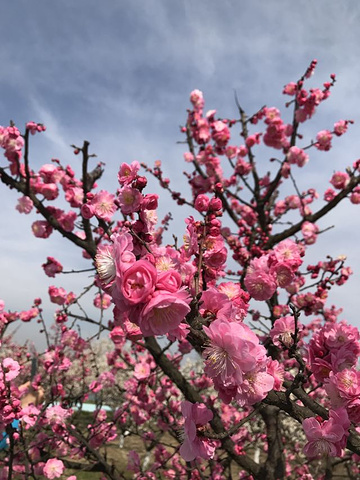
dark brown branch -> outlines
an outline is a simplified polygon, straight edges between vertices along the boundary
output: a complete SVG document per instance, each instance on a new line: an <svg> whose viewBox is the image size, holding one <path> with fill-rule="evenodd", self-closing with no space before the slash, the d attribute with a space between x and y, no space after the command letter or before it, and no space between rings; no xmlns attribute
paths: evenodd
<svg viewBox="0 0 360 480"><path fill-rule="evenodd" d="M52 227L73 243L78 246L87 251L87 252L93 259L96 254L96 245L94 241L90 242L81 239L71 232L65 231L55 217L51 215L46 207L37 197L34 193L31 192L27 195L25 182L16 180L6 173L4 169L0 167L0 178L3 183L11 188L15 189L19 192L31 199L35 207L39 212L48 222Z"/></svg>
<svg viewBox="0 0 360 480"><path fill-rule="evenodd" d="M269 480L283 479L285 474L285 463L284 448L282 440L282 435L279 415L280 411L277 407L267 406L267 407L260 409L260 413L265 423L268 447L267 452L267 458L261 469L262 478Z"/></svg>
<svg viewBox="0 0 360 480"><path fill-rule="evenodd" d="M360 175L358 176L352 176L349 183L346 188L345 188L329 202L326 205L316 212L310 215L306 215L301 221L293 225L287 229L280 233L270 236L265 248L270 249L281 241L295 234L300 231L304 221L308 221L313 223L320 219L328 213L353 190L356 186L360 184Z"/></svg>
<svg viewBox="0 0 360 480"><path fill-rule="evenodd" d="M160 346L154 337L147 337L145 340L145 346L152 355L156 363L161 369L176 385L184 395L187 400L193 403L203 403L203 400L201 396L187 381L175 365L164 355ZM225 438L221 440L222 442L222 446L230 457L241 467L248 472L253 475L256 480L262 480L258 475L259 471L259 465L254 462L251 458L246 455L237 455L234 450L234 442L229 438ZM226 432L220 418L215 410L213 410L214 417L210 423L215 433L220 434Z"/></svg>

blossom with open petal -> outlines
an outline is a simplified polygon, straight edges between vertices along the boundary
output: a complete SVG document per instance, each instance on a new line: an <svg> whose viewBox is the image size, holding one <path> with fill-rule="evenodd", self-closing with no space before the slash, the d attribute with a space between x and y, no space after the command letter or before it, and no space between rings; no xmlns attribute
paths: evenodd
<svg viewBox="0 0 360 480"><path fill-rule="evenodd" d="M212 420L214 414L203 404L197 403L193 404L188 401L183 401L181 407L182 413L185 419L184 429L185 439L180 448L180 454L188 463L198 457L205 459L213 458L215 447L214 443L205 437L197 435L202 427Z"/></svg>

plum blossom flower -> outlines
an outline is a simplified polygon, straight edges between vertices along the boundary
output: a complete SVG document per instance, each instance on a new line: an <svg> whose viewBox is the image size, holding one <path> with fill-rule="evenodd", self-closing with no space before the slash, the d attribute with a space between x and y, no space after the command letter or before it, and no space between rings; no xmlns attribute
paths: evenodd
<svg viewBox="0 0 360 480"><path fill-rule="evenodd" d="M265 271L259 270L249 271L245 278L244 282L247 289L252 297L256 300L266 300L270 299L275 292L277 287L276 282L274 277Z"/></svg>
<svg viewBox="0 0 360 480"><path fill-rule="evenodd" d="M359 332L357 328L347 324L345 321L335 324L327 323L314 334L308 345L310 367L316 380L320 382L329 377L330 372L333 371L335 374L340 371L351 368L356 364L360 351Z"/></svg>
<svg viewBox="0 0 360 480"><path fill-rule="evenodd" d="M302 424L306 436L308 441L304 448L304 452L309 459L318 458L332 456L332 457L336 456L341 457L343 454L343 448L345 445L347 436L349 435L348 428L351 426L345 408L340 408L337 410L330 410L329 420L322 421L322 419L317 419L313 417L305 419Z"/></svg>
<svg viewBox="0 0 360 480"><path fill-rule="evenodd" d="M121 281L121 292L126 302L133 305L145 302L149 299L154 292L157 278L157 272L155 267L147 260L138 260L123 273Z"/></svg>
<svg viewBox="0 0 360 480"><path fill-rule="evenodd" d="M213 379L215 388L219 391L220 398L227 404L234 398L242 405L250 405L264 398L274 385L274 379L266 370L267 357L265 348L260 344L257 336L246 324L218 319L211 323L209 327L203 327L210 340L210 345L206 347L203 353L205 364L204 372Z"/></svg>
<svg viewBox="0 0 360 480"><path fill-rule="evenodd" d="M50 298L51 302L56 304L59 305L64 305L66 302L67 293L64 288L60 287L58 288L54 286L49 286L48 291Z"/></svg>
<svg viewBox="0 0 360 480"><path fill-rule="evenodd" d="M345 188L349 183L350 179L349 175L345 172L335 172L332 177L330 181L330 182L334 187L335 188L340 190Z"/></svg>
<svg viewBox="0 0 360 480"><path fill-rule="evenodd" d="M99 277L101 281L105 286L110 284L115 278L116 274L116 268L114 256L113 245L102 245L104 244L98 246L97 253L95 257L95 261L96 267Z"/></svg>
<svg viewBox="0 0 360 480"><path fill-rule="evenodd" d="M140 207L143 198L141 193L136 189L129 186L124 186L119 192L118 199L121 210L123 214L127 215L137 211Z"/></svg>
<svg viewBox="0 0 360 480"><path fill-rule="evenodd" d="M115 196L111 194L104 190L102 190L93 196L91 203L93 207L94 214L99 218L105 221L111 221L112 217L117 209L116 205L114 201L115 200Z"/></svg>
<svg viewBox="0 0 360 480"><path fill-rule="evenodd" d="M111 303L111 296L105 293L101 293L103 294L97 294L95 297L93 302L95 307L101 309L106 309L110 307Z"/></svg>
<svg viewBox="0 0 360 480"><path fill-rule="evenodd" d="M295 321L293 316L289 316L287 317L283 317L276 320L270 332L270 336L274 344L275 345L279 346L285 345L286 347L290 347L294 341L293 337L295 333ZM297 324L297 328L301 330L302 326L299 321Z"/></svg>
<svg viewBox="0 0 360 480"><path fill-rule="evenodd" d="M332 135L330 131L328 130L322 130L317 134L316 139L317 141L315 145L317 149L322 151L326 151L330 150L331 146Z"/></svg>
<svg viewBox="0 0 360 480"><path fill-rule="evenodd" d="M53 228L47 221L43 220L38 220L33 223L31 228L35 237L40 238L44 238L44 239L49 237L53 231Z"/></svg>
<svg viewBox="0 0 360 480"><path fill-rule="evenodd" d="M194 107L194 108L198 109L202 109L204 106L204 101L203 92L197 89L194 89L190 94L190 100Z"/></svg>
<svg viewBox="0 0 360 480"><path fill-rule="evenodd" d="M164 290L157 290L146 304L141 312L138 323L144 336L161 335L171 333L177 338L181 332L177 330L181 322L190 311L189 303L190 299L187 292L183 289L181 289L177 292L171 292Z"/></svg>
<svg viewBox="0 0 360 480"><path fill-rule="evenodd" d="M136 179L140 166L139 162L135 161L133 161L130 165L126 163L122 163L119 170L118 175L118 180L121 186L127 185L131 183L132 183L132 181Z"/></svg>
<svg viewBox="0 0 360 480"><path fill-rule="evenodd" d="M33 203L31 199L28 197L24 196L20 198L19 197L18 202L18 203L15 209L19 211L19 213L29 214L31 211L33 207Z"/></svg>
<svg viewBox="0 0 360 480"><path fill-rule="evenodd" d="M304 221L302 225L301 230L304 238L304 242L308 245L311 245L315 243L317 238L317 234L319 230L318 226L308 221Z"/></svg>
<svg viewBox="0 0 360 480"><path fill-rule="evenodd" d="M185 419L184 430L185 439L180 448L180 454L185 461L189 462L198 457L205 459L212 459L215 451L215 446L213 442L205 437L198 435L202 427L212 420L214 414L203 404L197 403L193 404L185 400L181 405L182 413Z"/></svg>
<svg viewBox="0 0 360 480"><path fill-rule="evenodd" d="M63 473L65 468L63 462L60 460L53 458L48 460L47 461L43 469L43 473L46 477L47 478L51 480L58 478L60 478Z"/></svg>
<svg viewBox="0 0 360 480"><path fill-rule="evenodd" d="M20 367L19 363L11 358L5 358L2 362L2 368L5 378L6 381L10 381L17 377L18 376L20 371Z"/></svg>
<svg viewBox="0 0 360 480"><path fill-rule="evenodd" d="M55 258L51 257L47 257L47 262L42 265L42 269L43 268L46 275L50 277L55 277L55 275L62 272L63 271L63 267Z"/></svg>
<svg viewBox="0 0 360 480"><path fill-rule="evenodd" d="M305 151L296 146L291 146L287 154L287 159L290 164L296 164L300 167L302 167L309 161L309 157L305 152Z"/></svg>
<svg viewBox="0 0 360 480"><path fill-rule="evenodd" d="M197 211L202 212L204 212L208 211L210 202L210 200L208 196L204 194L198 194L195 200L194 207Z"/></svg>
<svg viewBox="0 0 360 480"><path fill-rule="evenodd" d="M334 131L335 135L340 136L344 134L347 131L348 127L348 123L353 123L350 121L340 120L334 124Z"/></svg>

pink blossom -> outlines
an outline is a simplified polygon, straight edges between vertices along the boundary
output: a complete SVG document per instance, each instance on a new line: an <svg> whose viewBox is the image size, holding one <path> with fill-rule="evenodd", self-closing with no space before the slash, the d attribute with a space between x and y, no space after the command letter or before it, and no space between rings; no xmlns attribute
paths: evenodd
<svg viewBox="0 0 360 480"><path fill-rule="evenodd" d="M95 297L93 302L95 307L101 309L108 309L111 305L111 296L105 293L101 293L103 294L97 294Z"/></svg>
<svg viewBox="0 0 360 480"><path fill-rule="evenodd" d="M284 365L279 363L278 360L273 360L270 358L268 358L267 367L267 372L274 380L274 382L273 389L279 391L281 388L284 380L284 376L285 370Z"/></svg>
<svg viewBox="0 0 360 480"><path fill-rule="evenodd" d="M304 452L308 458L318 458L332 456L332 457L336 456L341 457L343 454L344 441L349 434L347 431L350 425L345 409L339 409L336 411L330 411L330 420L320 421L313 417L305 419L302 424L306 436L308 441L304 448Z"/></svg>
<svg viewBox="0 0 360 480"><path fill-rule="evenodd" d="M338 172L334 173L330 181L330 182L334 187L335 188L340 190L345 188L349 183L350 179L349 175L345 172Z"/></svg>
<svg viewBox="0 0 360 480"><path fill-rule="evenodd" d="M230 138L230 131L226 124L222 121L219 120L212 123L212 137L213 139L219 147L225 147L228 142Z"/></svg>
<svg viewBox="0 0 360 480"><path fill-rule="evenodd" d="M328 130L322 130L317 134L316 139L317 141L315 145L318 150L325 151L326 151L330 150L331 146L332 135L330 131Z"/></svg>
<svg viewBox="0 0 360 480"><path fill-rule="evenodd" d="M210 200L208 196L204 194L200 194L196 197L195 201L194 206L197 211L202 212L206 212L209 208Z"/></svg>
<svg viewBox="0 0 360 480"><path fill-rule="evenodd" d="M141 361L135 365L134 372L134 377L139 381L148 379L149 375L150 375L151 369L149 363L143 360Z"/></svg>
<svg viewBox="0 0 360 480"><path fill-rule="evenodd" d="M294 273L289 264L285 263L276 263L270 270L271 273L275 276L277 283L279 287L284 288L288 287L293 281L295 277Z"/></svg>
<svg viewBox="0 0 360 480"><path fill-rule="evenodd" d="M143 303L149 300L155 289L157 278L157 272L155 267L151 263L146 260L138 260L131 265L123 274L121 280L121 292L125 300L129 304L134 305L139 303Z"/></svg>
<svg viewBox="0 0 360 480"><path fill-rule="evenodd" d="M301 229L304 239L304 240L307 245L311 245L315 243L317 238L317 234L319 230L316 224L314 224L308 221L304 221L302 225Z"/></svg>
<svg viewBox="0 0 360 480"><path fill-rule="evenodd" d="M260 144L261 133L255 133L255 134L248 136L245 141L246 147L249 148L253 147L256 144Z"/></svg>
<svg viewBox="0 0 360 480"><path fill-rule="evenodd" d="M5 380L7 381L11 381L12 380L18 376L20 372L20 367L19 363L11 358L5 358L2 362L2 369L5 376Z"/></svg>
<svg viewBox="0 0 360 480"><path fill-rule="evenodd" d="M301 250L298 244L289 239L288 239L281 242L274 247L273 251L275 255L276 259L279 263L283 262L288 264L295 272L302 263L302 260L300 254Z"/></svg>
<svg viewBox="0 0 360 480"><path fill-rule="evenodd" d="M184 429L185 439L180 448L180 454L185 461L189 462L199 457L205 459L213 458L215 450L215 446L213 442L205 437L197 435L197 432L213 418L213 413L203 404L197 403L193 404L185 400L181 405L182 413L185 419Z"/></svg>
<svg viewBox="0 0 360 480"><path fill-rule="evenodd" d="M295 95L295 94L297 90L297 84L293 82L291 82L286 85L285 86L283 90L283 94L286 94L291 96Z"/></svg>
<svg viewBox="0 0 360 480"><path fill-rule="evenodd" d="M235 320L242 321L247 314L248 310L250 297L249 293L243 290L238 283L230 282L227 282L219 284L218 289L219 292L225 294L232 303L232 309L235 316Z"/></svg>
<svg viewBox="0 0 360 480"><path fill-rule="evenodd" d="M126 163L122 163L119 170L118 175L118 180L121 186L127 185L131 183L132 183L132 181L136 179L140 166L139 162L135 161L134 161L129 165Z"/></svg>
<svg viewBox="0 0 360 480"><path fill-rule="evenodd" d="M349 122L344 120L340 120L334 124L334 131L335 135L340 136L344 134L347 131L348 125Z"/></svg>
<svg viewBox="0 0 360 480"><path fill-rule="evenodd" d="M19 197L18 202L18 203L15 209L19 211L19 213L29 214L31 211L33 207L33 203L31 199L28 197L24 196L20 198Z"/></svg>
<svg viewBox="0 0 360 480"><path fill-rule="evenodd" d="M53 458L48 460L47 461L43 470L43 474L50 480L61 477L63 473L65 468L63 462L60 460Z"/></svg>
<svg viewBox="0 0 360 480"><path fill-rule="evenodd" d="M139 210L143 198L140 192L136 189L129 186L124 186L119 192L118 200L122 213L126 215L130 214Z"/></svg>
<svg viewBox="0 0 360 480"><path fill-rule="evenodd" d="M34 426L37 420L40 413L40 410L35 406L30 404L23 408L21 414L21 419L24 424L25 424L27 429L32 426Z"/></svg>
<svg viewBox="0 0 360 480"><path fill-rule="evenodd" d="M111 239L113 243L114 252L113 254L115 259L116 269L119 274L125 271L135 263L136 258L133 252L133 239L130 233L126 232L120 232L122 233L112 235Z"/></svg>
<svg viewBox="0 0 360 480"><path fill-rule="evenodd" d="M235 399L240 406L252 405L264 399L269 391L274 387L274 379L269 372L264 369L263 366L259 366L252 371L245 374L241 383L237 387Z"/></svg>
<svg viewBox="0 0 360 480"><path fill-rule="evenodd" d="M82 206L84 193L82 188L81 187L69 186L70 187L66 189L65 196L65 200L70 203L70 206L74 208L79 208Z"/></svg>
<svg viewBox="0 0 360 480"><path fill-rule="evenodd" d="M324 200L328 202L332 201L335 197L336 196L336 192L333 189L329 188L324 193Z"/></svg>
<svg viewBox="0 0 360 480"><path fill-rule="evenodd" d="M266 357L266 351L264 347L260 345L258 337L244 323L230 322L218 319L211 323L209 327L203 327L205 332L210 340L210 346L206 347L203 353L205 361L205 373L212 378L217 378L221 383L225 384L232 382L236 385L243 383L243 375L249 372L254 371L258 363L264 362Z"/></svg>
<svg viewBox="0 0 360 480"><path fill-rule="evenodd" d="M106 245L102 244L98 246L97 253L95 257L95 263L97 271L101 281L105 286L111 283L115 279L116 273L116 268L114 255L114 249L113 245Z"/></svg>
<svg viewBox="0 0 360 480"><path fill-rule="evenodd" d="M56 165L52 164L45 164L39 169L39 174L42 179L44 183L56 183L60 181L64 174Z"/></svg>
<svg viewBox="0 0 360 480"><path fill-rule="evenodd" d="M48 291L50 298L51 302L60 305L64 305L66 302L67 292L61 287L58 288L54 286L49 286Z"/></svg>
<svg viewBox="0 0 360 480"><path fill-rule="evenodd" d="M138 323L141 330L144 336L161 335L168 333L172 333L176 335L176 331L183 320L190 311L189 303L190 299L187 292L184 289L174 293L163 290L157 290L141 311Z"/></svg>
<svg viewBox="0 0 360 480"><path fill-rule="evenodd" d="M73 413L71 409L62 408L60 405L55 405L52 407L48 407L45 412L45 416L50 425L60 424L64 423L66 419L70 417Z"/></svg>
<svg viewBox="0 0 360 480"><path fill-rule="evenodd" d="M360 204L360 187L355 187L355 188L352 192L350 196L350 199L351 203L356 204Z"/></svg>
<svg viewBox="0 0 360 480"><path fill-rule="evenodd" d="M26 129L29 130L32 135L33 135L37 132L41 132L46 130L46 129L45 125L38 123L40 124L31 121L26 124Z"/></svg>
<svg viewBox="0 0 360 480"><path fill-rule="evenodd" d="M42 267L47 276L51 277L55 277L55 275L62 272L63 271L63 267L55 258L51 257L47 257L47 262L42 265Z"/></svg>
<svg viewBox="0 0 360 480"><path fill-rule="evenodd" d="M280 347L283 345L288 348L294 343L293 337L295 333L295 321L293 316L289 316L287 317L283 317L276 320L273 327L270 331L270 336L274 344ZM299 331L301 331L303 327L299 321L297 325Z"/></svg>
<svg viewBox="0 0 360 480"><path fill-rule="evenodd" d="M35 307L32 308L26 311L21 311L19 314L19 319L24 322L29 322L31 319L36 318L39 313L39 309Z"/></svg>
<svg viewBox="0 0 360 480"><path fill-rule="evenodd" d="M232 312L232 304L226 294L218 291L214 288L210 288L207 290L202 292L201 298L201 302L199 312L202 316L213 320L217 319L230 320Z"/></svg>
<svg viewBox="0 0 360 480"><path fill-rule="evenodd" d="M83 218L88 219L92 218L95 214L95 210L94 205L93 205L90 203L86 203L81 206L81 214Z"/></svg>
<svg viewBox="0 0 360 480"><path fill-rule="evenodd" d="M356 401L360 398L360 373L354 366L350 369L345 369L337 373L331 372L324 386L325 389L330 398L332 406L335 407L345 406L346 407ZM349 420L352 420L351 415Z"/></svg>
<svg viewBox="0 0 360 480"><path fill-rule="evenodd" d="M253 270L248 272L245 278L244 283L246 287L252 298L256 300L267 300L271 298L276 291L277 285L274 277L265 271L259 270Z"/></svg>
<svg viewBox="0 0 360 480"><path fill-rule="evenodd" d="M317 381L322 381L328 377L331 371L336 373L345 369L351 368L355 365L360 352L359 333L357 328L346 324L346 322L342 322L338 324L333 324L327 323L315 332L308 346L310 367Z"/></svg>
<svg viewBox="0 0 360 480"><path fill-rule="evenodd" d="M94 214L99 218L105 221L111 221L112 218L117 209L115 202L115 196L104 190L102 190L95 194L91 201L94 210Z"/></svg>
<svg viewBox="0 0 360 480"><path fill-rule="evenodd" d="M287 154L287 159L290 164L296 164L300 167L302 167L309 161L309 157L303 150L296 146L291 146Z"/></svg>
<svg viewBox="0 0 360 480"><path fill-rule="evenodd" d="M194 159L194 155L190 152L185 152L183 155L186 162L191 163Z"/></svg>
<svg viewBox="0 0 360 480"><path fill-rule="evenodd" d="M158 207L158 200L159 196L156 194L148 194L144 196L141 205L141 209L144 210L156 210Z"/></svg>
<svg viewBox="0 0 360 480"><path fill-rule="evenodd" d="M66 213L62 212L58 219L60 225L65 231L69 232L73 231L75 226L75 222L77 218L77 214L73 211L70 211Z"/></svg>
<svg viewBox="0 0 360 480"><path fill-rule="evenodd" d="M156 284L156 290L165 290L171 292L175 292L179 290L182 283L181 276L175 269L170 269L163 272L158 273L158 276Z"/></svg>
<svg viewBox="0 0 360 480"><path fill-rule="evenodd" d="M190 100L194 107L194 108L198 109L202 109L204 107L204 103L203 92L202 92L199 90L196 89L192 91L190 95Z"/></svg>
<svg viewBox="0 0 360 480"><path fill-rule="evenodd" d="M58 197L59 193L59 190L56 184L52 183L53 184L47 183L45 184L39 184L37 187L37 192L42 195L43 195L45 199L50 200L54 200Z"/></svg>
<svg viewBox="0 0 360 480"><path fill-rule="evenodd" d="M111 332L110 332L109 336L116 346L118 345L121 346L124 342L125 338L125 334L123 329L119 326L115 326Z"/></svg>
<svg viewBox="0 0 360 480"><path fill-rule="evenodd" d="M40 238L48 238L51 234L53 230L53 228L47 221L40 220L36 221L32 224L32 230L35 237Z"/></svg>

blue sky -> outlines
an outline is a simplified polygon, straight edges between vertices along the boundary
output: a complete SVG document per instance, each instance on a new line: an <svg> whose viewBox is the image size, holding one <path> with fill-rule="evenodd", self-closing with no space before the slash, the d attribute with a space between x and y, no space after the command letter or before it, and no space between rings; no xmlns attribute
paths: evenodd
<svg viewBox="0 0 360 480"><path fill-rule="evenodd" d="M182 177L184 146L177 143L181 138L178 127L185 122L189 92L198 87L204 92L207 109L216 108L220 116L235 117L234 89L247 112L252 113L264 104L282 106L284 101L281 91L284 84L299 77L314 57L319 63L312 84L321 85L333 71L339 76L332 97L320 108L317 117L303 129L314 137L318 130L329 128L340 118L352 118L356 122L349 134L338 141L331 153L314 155L308 168L302 172L304 185L311 180L322 193L333 171L351 163L359 156L360 88L360 4L355 0L337 2L301 0L294 2L283 0L224 1L116 0L63 0L58 2L17 0L3 5L0 22L2 76L0 80L0 125L7 125L11 118L21 130L26 120L45 122L48 132L31 139L31 161L34 169L56 157L64 163L76 162L69 145L90 141L92 150L108 167L101 186L115 191L119 163L136 159L150 164L161 158L165 172L179 189L184 188ZM46 298L49 281L40 267L48 255L54 255L69 269L78 257L76 249L68 246L56 235L46 242L33 238L29 227L36 216L20 216L13 210L17 195L1 188L2 209L0 215L2 221L0 263L1 267L0 296L11 309L26 309L37 295ZM355 300L359 287L360 258L358 244L359 214L355 207L348 203L321 226L340 225L321 238L313 251L336 255L347 253L355 273L348 285L334 295L334 301L345 307L344 317L360 327ZM85 278L67 276L52 283L77 290ZM159 210L163 214L170 208L167 197ZM25 327L20 335L30 336L35 327ZM178 222L173 231L183 231Z"/></svg>

